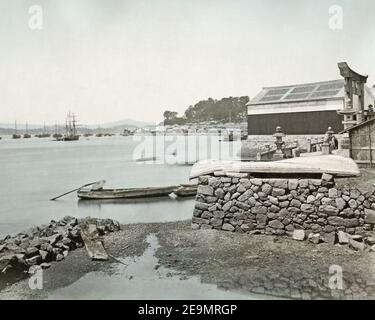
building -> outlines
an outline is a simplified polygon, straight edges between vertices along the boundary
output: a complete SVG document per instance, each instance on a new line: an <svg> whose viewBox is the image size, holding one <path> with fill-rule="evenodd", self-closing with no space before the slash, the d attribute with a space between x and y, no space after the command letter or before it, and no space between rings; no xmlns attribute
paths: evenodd
<svg viewBox="0 0 375 320"><path fill-rule="evenodd" d="M349 145L348 148L350 153L350 157L360 165L367 166L374 166L375 162L375 118L373 118L348 128L341 132L343 134L348 134Z"/></svg>
<svg viewBox="0 0 375 320"><path fill-rule="evenodd" d="M328 127L332 127L333 131L339 132L368 118L374 105L375 98L372 90L365 85L367 78L351 70L345 62L337 64L344 79L329 81L272 87L266 87L247 104L248 110L248 135L269 135L274 133L277 126L281 126L285 133L291 135L309 135L324 134Z"/></svg>

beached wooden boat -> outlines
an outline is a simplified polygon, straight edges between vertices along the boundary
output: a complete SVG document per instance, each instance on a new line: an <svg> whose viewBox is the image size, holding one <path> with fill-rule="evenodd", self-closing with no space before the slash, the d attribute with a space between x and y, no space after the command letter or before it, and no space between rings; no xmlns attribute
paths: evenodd
<svg viewBox="0 0 375 320"><path fill-rule="evenodd" d="M190 173L190 179L193 179L203 175L211 175L209 174L224 175L234 173L263 174L279 174L283 175L288 174L300 175L302 177L309 174L317 174L327 173L339 177L359 176L360 172L357 165L352 159L336 155L322 155L317 153L301 157L269 162L260 161L256 162L226 161L221 161L211 160L198 162L193 167Z"/></svg>

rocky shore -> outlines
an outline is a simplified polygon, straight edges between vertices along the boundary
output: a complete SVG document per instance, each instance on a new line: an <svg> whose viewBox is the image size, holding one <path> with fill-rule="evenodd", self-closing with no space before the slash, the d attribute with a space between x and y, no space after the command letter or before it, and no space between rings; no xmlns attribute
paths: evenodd
<svg viewBox="0 0 375 320"><path fill-rule="evenodd" d="M224 232L215 229L205 230L191 230L191 220L181 222L122 225L120 231L107 234L103 239L105 247L110 256L118 258L142 256L148 245L146 240L149 234L155 234L160 246L154 255L159 261L150 268L157 269L162 266L181 275L181 287L185 278L198 275L202 282L215 285L224 290L246 294L250 297L252 293L263 294L275 297L298 299L375 299L375 252L355 251L345 246L333 246L323 242L316 245L306 241L297 241L285 236ZM45 299L61 288L75 285L79 279L92 272L99 272L110 277L119 261L113 259L108 261L91 261L84 248L76 248L61 262L52 262L49 269L44 270L44 283L43 290L30 290L27 278L0 290L0 299ZM331 279L337 275L342 277L342 289L332 286ZM137 281L137 273L130 277L126 281ZM159 299L163 297L162 292L155 298ZM104 299L106 294L107 287L102 293Z"/></svg>
<svg viewBox="0 0 375 320"><path fill-rule="evenodd" d="M32 273L32 269L38 265L45 270L50 267L52 261L60 261L67 257L70 251L83 247L84 243L81 236L81 231L89 225L95 225L96 229L100 236L116 231L120 230L120 224L114 220L108 219L95 219L89 217L82 219L67 216L58 221L52 220L49 224L31 228L31 229L21 232L14 236L9 235L0 241L0 288L8 282L18 278L22 278L27 273Z"/></svg>

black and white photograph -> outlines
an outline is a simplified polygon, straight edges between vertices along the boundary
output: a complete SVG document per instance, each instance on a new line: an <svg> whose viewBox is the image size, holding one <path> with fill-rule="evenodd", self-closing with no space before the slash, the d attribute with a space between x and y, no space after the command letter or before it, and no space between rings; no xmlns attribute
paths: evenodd
<svg viewBox="0 0 375 320"><path fill-rule="evenodd" d="M0 300L122 300L141 318L234 317L246 309L244 302L322 300L375 300L375 2L371 0L106 0L0 0Z"/></svg>

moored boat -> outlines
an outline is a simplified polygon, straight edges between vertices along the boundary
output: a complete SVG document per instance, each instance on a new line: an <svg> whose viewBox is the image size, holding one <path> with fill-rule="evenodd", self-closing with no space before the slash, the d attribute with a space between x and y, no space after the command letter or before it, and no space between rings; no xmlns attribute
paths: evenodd
<svg viewBox="0 0 375 320"><path fill-rule="evenodd" d="M77 196L81 199L128 199L137 198L158 197L167 196L172 193L174 193L178 196L184 197L191 196L195 195L197 190L197 185L179 185L160 187L129 188L113 189L103 189L104 182L102 182L101 188L80 188L77 192Z"/></svg>

